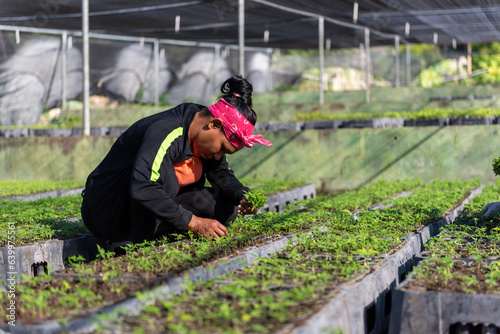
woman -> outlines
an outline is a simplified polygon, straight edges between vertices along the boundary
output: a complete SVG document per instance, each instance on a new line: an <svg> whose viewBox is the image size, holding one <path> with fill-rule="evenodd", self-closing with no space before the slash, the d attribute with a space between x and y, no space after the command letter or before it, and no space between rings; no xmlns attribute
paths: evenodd
<svg viewBox="0 0 500 334"><path fill-rule="evenodd" d="M227 234L226 225L235 219L237 215L255 213L244 197L244 192L249 190L241 184L229 168L225 155L234 153L245 147L252 147L256 142L270 147L270 142L252 134L257 117L252 108L252 85L240 76L232 76L221 85L222 95L218 102L208 107L191 103L180 104L174 108L145 118L135 123L118 138L105 158L89 176L83 193L82 218L89 230L104 244L131 240L135 243L153 239L166 234L189 230L207 238L218 238ZM206 178L213 187L205 188Z"/></svg>

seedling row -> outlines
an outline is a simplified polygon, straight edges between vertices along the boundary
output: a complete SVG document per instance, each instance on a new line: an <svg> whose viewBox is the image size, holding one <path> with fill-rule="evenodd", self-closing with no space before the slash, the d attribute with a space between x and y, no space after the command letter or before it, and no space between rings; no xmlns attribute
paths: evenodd
<svg viewBox="0 0 500 334"><path fill-rule="evenodd" d="M500 313L494 303L500 302L500 218L498 214L485 218L481 210L486 204L500 199L500 181L493 185L485 187L480 195L476 196L472 202L466 206L461 215L455 220L455 224L443 227L438 235L430 240L421 256L423 260L416 268L409 279L396 293L397 306L404 311L397 316L391 324L391 330L395 333L406 330L410 327L425 331L457 332L474 330L491 333L500 330ZM429 307L436 306L436 312L431 316L425 313L419 314L411 311L425 304ZM438 299L445 302L438 304ZM440 312L446 307L447 311ZM425 325L422 319L426 318ZM468 311L463 312L460 308Z"/></svg>
<svg viewBox="0 0 500 334"><path fill-rule="evenodd" d="M187 287L183 294L170 300L157 300L153 307L148 307L141 315L130 318L130 322L115 322L119 330L138 330L145 327L147 331L188 332L192 331L225 332L274 332L286 325L293 326L303 322L342 290L343 284L354 279L360 279L369 271L382 264L389 254L400 247L402 237L424 223L440 217L466 194L471 186L463 184L459 187L449 187L448 184L440 183L434 185L417 189L410 197L391 200L392 207L389 214L381 211L363 211L357 215L357 220L351 212L328 212L332 215L325 225L328 233L319 227L312 233L298 233L298 240L284 250L262 260L255 266L238 271L218 280ZM442 196L436 206L430 207L427 215L409 219L396 227L392 226L387 230L381 227L385 225L394 225L395 220L387 219L389 215L397 219L405 216L408 211L422 205L422 199L436 193L444 188L449 196ZM203 318L185 319L190 310L201 310L207 307L211 310L222 310ZM436 211L441 209L441 215ZM380 224L373 224L374 220Z"/></svg>
<svg viewBox="0 0 500 334"><path fill-rule="evenodd" d="M83 289L89 297L90 308L100 307L118 301L112 293L102 294L101 289L108 291L129 291L121 295L131 296L132 292L151 288L168 275L183 273L192 268L242 251L250 246L257 246L293 232L296 237L292 245L247 269L238 270L224 278L223 282L215 281L194 285L185 289L182 295L153 302L153 306L144 308L144 313L127 321L125 326L132 328L150 328L153 332L160 328L174 332L196 330L197 326L214 326L214 331L231 332L267 332L275 330L298 319L305 319L312 314L299 314L306 304L313 310L324 304L337 293L342 284L371 270L388 256L402 247L406 235L424 225L442 218L446 211L454 207L479 182L437 182L414 189L410 196L391 199L384 210L363 210L354 215L350 210L367 208L391 196L419 185L418 181L406 182L380 182L361 190L323 198L304 201L292 207L284 214L266 213L256 215L250 219L241 219L230 227L230 236L211 242L184 235L173 236L177 241L128 247L126 255L117 258L101 249L100 260L86 265L82 259L72 258L73 267L57 277L44 276L19 285L19 305L29 305L29 308L19 310L18 319L24 324L52 319L56 314L58 319L82 316L87 302L76 297L70 302L66 297L72 289ZM224 302L213 309L222 310L240 310L233 313L190 319L183 310L184 304L200 307L194 294L215 302ZM244 288L251 295L235 296L231 301L206 294L212 291L218 296L222 290L237 291L237 286L250 287L255 286L255 290ZM49 308L46 300L36 292L46 289L61 297L52 299ZM141 322L147 317L151 319L154 314L161 315L147 326ZM184 328L178 328L177 316L182 320ZM240 302L247 299L248 305L232 305ZM286 312L276 311L284 305ZM172 263L172 259L179 259L178 263Z"/></svg>
<svg viewBox="0 0 500 334"><path fill-rule="evenodd" d="M0 247L6 247L9 226L13 224L16 226L15 246L20 246L55 239L64 239L84 233L89 233L81 220L80 210L82 199L78 194L65 196L52 196L30 201L16 201L9 199L4 199L0 206L0 231L5 232L0 235ZM58 191L71 189L82 185L76 181L63 181L59 182L45 181L40 182L30 181L0 181L3 190L1 198L17 196L18 197L33 194L38 194L48 191ZM302 180L293 180L289 181L275 180L246 179L244 184L249 184L250 188L266 195L271 195L306 186L306 182ZM315 191L308 194L309 198L316 196Z"/></svg>

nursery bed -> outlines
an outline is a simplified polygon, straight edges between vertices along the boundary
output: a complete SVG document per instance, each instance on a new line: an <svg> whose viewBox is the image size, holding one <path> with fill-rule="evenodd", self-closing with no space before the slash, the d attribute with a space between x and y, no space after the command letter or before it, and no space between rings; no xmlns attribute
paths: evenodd
<svg viewBox="0 0 500 334"><path fill-rule="evenodd" d="M214 273L213 269L208 268L204 268L199 270L206 270L205 274L203 275L214 275ZM249 254L245 252L245 253L240 256L232 261L230 262L234 264L239 263L239 262L242 258L242 256L249 256L244 254ZM281 242L282 243L280 247L282 247L286 244L288 240L286 240L287 238L284 239L277 242ZM200 275L198 271L198 274L193 274L192 277L197 280L200 279L199 275ZM257 253L255 253L253 254L258 254L260 255L258 256L263 255L258 253L262 251L262 250L258 251L253 251ZM275 245L270 247L276 247L276 242L275 242L270 244L270 245ZM253 261L255 259L246 259L248 263L249 262ZM18 327L20 326L16 327L17 330L22 330L22 326ZM30 328L26 330L29 331L33 329L35 329L30 327ZM207 276L206 279L207 279L214 276ZM170 277L169 282L173 281ZM273 252L274 252L278 249L274 249ZM50 327L51 325L49 327L45 327L46 329ZM259 249L261 248L256 248Z"/></svg>
<svg viewBox="0 0 500 334"><path fill-rule="evenodd" d="M441 228L440 233L429 241L424 252L417 258L420 262L405 282L395 290L394 297L395 312L391 316L390 333L411 332L426 333L498 333L500 329L500 251L499 247L500 239L498 217L484 218L480 210L489 202L498 200L500 185L498 181L494 185L488 186L464 209L463 214L458 217L453 225Z"/></svg>
<svg viewBox="0 0 500 334"><path fill-rule="evenodd" d="M326 311L327 317L327 324L319 322L321 327L336 328L336 326L345 330L347 328L354 329L354 332L363 332L368 328L367 332L379 333L388 328L387 320L370 323L364 323L365 317L376 319L376 314L386 312L387 308L390 314L390 307L383 303L390 299L387 291L395 285L399 283L400 277L408 271L412 256L418 252L417 247L421 247L421 241L426 238L426 234L437 229L434 225L446 224L455 217L461 206L459 206L447 214L445 218L423 229L416 235L407 236L410 246L408 244L396 253L395 257L389 255L388 260L374 265L370 270L375 273L359 276L353 282L338 286L333 286L328 290L327 295L339 295L333 299L337 302L341 300L338 313L332 313ZM311 322L304 323L311 314L298 317L302 325L295 331L307 333L319 332L318 319L314 315L311 328ZM369 305L379 303L379 308L372 306L365 308L359 306L365 301ZM377 289L387 283L386 294L381 293ZM355 302L351 310L346 304L347 299L350 303L360 300L359 304ZM314 301L314 309L325 303ZM294 244L290 249L295 250L298 244ZM366 272L366 267L358 273ZM331 307L331 303L327 303L326 308ZM146 313L145 317L149 318L151 314ZM344 320L348 323L335 323ZM374 290L373 295L366 292ZM139 321L139 327L145 325ZM305 309L309 309L311 305L307 305ZM292 329L286 326L287 331ZM389 315L385 314L386 320ZM363 269L363 265L358 268ZM330 317L335 314L335 318ZM367 301L362 298L367 298Z"/></svg>
<svg viewBox="0 0 500 334"><path fill-rule="evenodd" d="M473 191L442 219L424 227L416 233L407 235L405 244L394 254L388 256L378 270L370 274L355 284L343 286L341 293L330 301L316 314L304 324L294 329L292 333L302 334L311 333L319 333L328 328L338 328L350 333L382 333L387 332L392 310L392 292L403 280L411 270L414 264L414 259L422 250L424 245L430 238L438 233L440 227L451 224L471 199L481 192L481 187Z"/></svg>
<svg viewBox="0 0 500 334"><path fill-rule="evenodd" d="M489 267L485 264L480 264L482 275L476 275L479 269L478 265L456 260L451 270L451 274L469 277L478 277L478 287L474 288L472 293L463 289L465 285L454 278L443 284L441 274L434 269L430 275L437 282L431 286L425 281L419 281L412 278L405 281L403 285L396 289L394 295L394 313L391 317L390 333L405 333L409 332L420 333L448 333L452 334L459 333L497 333L500 329L500 290L496 289L493 290L485 283L486 279L484 269Z"/></svg>

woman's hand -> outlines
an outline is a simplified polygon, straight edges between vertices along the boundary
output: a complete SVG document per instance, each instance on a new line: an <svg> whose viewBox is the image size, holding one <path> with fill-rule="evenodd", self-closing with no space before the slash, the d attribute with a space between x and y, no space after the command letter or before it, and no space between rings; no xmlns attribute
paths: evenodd
<svg viewBox="0 0 500 334"><path fill-rule="evenodd" d="M484 216L485 217L489 217L496 213L500 212L500 202L490 202L483 208L481 212Z"/></svg>
<svg viewBox="0 0 500 334"><path fill-rule="evenodd" d="M258 208L252 209L252 205L244 198L243 198L238 206L238 214L243 215L253 214L257 212L260 209Z"/></svg>
<svg viewBox="0 0 500 334"><path fill-rule="evenodd" d="M187 228L187 230L203 236L208 239L214 238L217 239L222 236L224 236L228 234L227 228L222 224L216 220L212 219L198 217L193 214L190 222Z"/></svg>

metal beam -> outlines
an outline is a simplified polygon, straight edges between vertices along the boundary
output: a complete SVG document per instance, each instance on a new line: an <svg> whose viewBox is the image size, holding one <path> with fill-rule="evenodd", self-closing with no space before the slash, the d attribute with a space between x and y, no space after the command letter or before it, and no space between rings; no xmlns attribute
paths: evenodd
<svg viewBox="0 0 500 334"><path fill-rule="evenodd" d="M394 82L395 87L400 87L400 69L399 52L400 40L399 36L396 35L395 38L395 61L394 65L395 67L394 71L395 79L395 84Z"/></svg>
<svg viewBox="0 0 500 334"><path fill-rule="evenodd" d="M365 66L366 84L365 99L366 103L370 103L371 101L370 89L371 83L371 66L370 45L370 29L366 28L365 29Z"/></svg>
<svg viewBox="0 0 500 334"><path fill-rule="evenodd" d="M68 51L67 38L67 32L64 32L61 37L61 106L62 110L65 110L67 106L67 55Z"/></svg>
<svg viewBox="0 0 500 334"><path fill-rule="evenodd" d="M119 15L142 12L151 11L155 11L169 9L183 7L196 5L204 3L204 1L193 1L181 3L168 4L130 8L126 8L111 10L106 10L93 12L89 12L88 15L90 17L100 16ZM83 13L70 13L66 14L54 14L46 16L47 19L57 19L78 18L83 17ZM0 22L24 22L33 20L33 15L31 16L7 17L0 18Z"/></svg>
<svg viewBox="0 0 500 334"><path fill-rule="evenodd" d="M159 90L160 92L159 83L160 61L160 53L159 42L157 39L153 44L153 60L154 62L153 66L154 70L153 77L153 83L154 103L155 107L159 107Z"/></svg>
<svg viewBox="0 0 500 334"><path fill-rule="evenodd" d="M89 9L89 4L88 0L82 0L82 33L83 53L82 58L83 62L82 66L83 70L83 136L90 136L90 120L89 99L90 81L89 76L90 71L89 64L89 19L88 15Z"/></svg>
<svg viewBox="0 0 500 334"><path fill-rule="evenodd" d="M239 30L238 28L239 36L238 34L239 46L239 71L241 76L245 78L245 0L239 0L238 7L239 11L238 12Z"/></svg>
<svg viewBox="0 0 500 334"><path fill-rule="evenodd" d="M324 70L324 18L319 16L318 21L318 33L319 39L318 37L319 67L319 104L322 105L324 104L324 86L323 82Z"/></svg>
<svg viewBox="0 0 500 334"><path fill-rule="evenodd" d="M407 43L406 46L406 76L407 86L410 87L411 85L411 55L410 44Z"/></svg>

